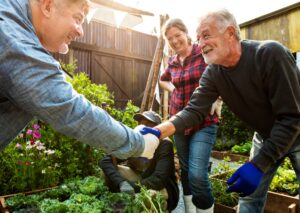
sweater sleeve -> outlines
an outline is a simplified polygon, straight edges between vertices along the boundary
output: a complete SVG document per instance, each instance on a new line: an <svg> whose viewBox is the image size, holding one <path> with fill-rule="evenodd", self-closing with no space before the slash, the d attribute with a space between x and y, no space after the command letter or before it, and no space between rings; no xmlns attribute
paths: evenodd
<svg viewBox="0 0 300 213"><path fill-rule="evenodd" d="M269 137L264 140L263 146L258 155L257 155L252 159L253 163L259 167L262 171L266 172L270 167L273 164L279 159L283 157L294 144L300 132L300 72L291 53L284 47L277 43L273 42L261 50L257 60L258 62L260 59L264 67L263 80L272 111L275 116L275 120Z"/></svg>
<svg viewBox="0 0 300 213"><path fill-rule="evenodd" d="M114 186L118 188L120 183L123 181L125 181L125 179L121 176L116 167L113 163L111 155L106 155L100 162L100 166L107 178L111 181Z"/></svg>

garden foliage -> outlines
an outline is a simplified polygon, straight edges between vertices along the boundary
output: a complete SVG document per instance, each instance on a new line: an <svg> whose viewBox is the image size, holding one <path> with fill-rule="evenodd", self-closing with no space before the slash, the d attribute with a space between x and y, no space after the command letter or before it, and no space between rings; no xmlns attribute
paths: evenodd
<svg viewBox="0 0 300 213"><path fill-rule="evenodd" d="M97 213L101 212L110 213L116 212L125 213L138 213L142 212L157 213L162 213L167 212L160 207L166 202L160 193L153 197L143 186L141 193L134 195L123 193L113 193L109 192L107 187L104 182L104 178L98 178L93 176L89 176L83 179L78 179L67 181L63 184L50 190L36 194L28 195L21 194L10 198L6 200L6 205L11 212L26 212L35 213L42 212L47 213L60 212Z"/></svg>
<svg viewBox="0 0 300 213"><path fill-rule="evenodd" d="M100 170L98 164L100 160L104 155L103 151L89 146L69 137L57 132L51 127L40 120L34 119L4 150L0 152L0 164L2 170L0 174L0 195L10 194L18 192L30 191L39 188L43 188L59 184L66 179L77 177L84 177L90 175L99 174ZM85 73L80 72L75 74L73 71L77 68L75 64L62 64L63 69L72 74L72 78L67 76L67 79L77 92L83 95L90 101L97 106L104 109L117 120L132 128L136 126L137 122L133 119L133 115L140 109L129 100L125 109L116 109L114 106L114 98L113 94L109 92L106 85L93 84Z"/></svg>
<svg viewBox="0 0 300 213"><path fill-rule="evenodd" d="M248 127L245 123L240 120L234 113L229 110L228 106L224 103L222 109L222 118L221 118L217 136L217 140L215 145L214 148L216 150L230 150L233 146L237 144L241 144L252 140L253 135L254 131Z"/></svg>

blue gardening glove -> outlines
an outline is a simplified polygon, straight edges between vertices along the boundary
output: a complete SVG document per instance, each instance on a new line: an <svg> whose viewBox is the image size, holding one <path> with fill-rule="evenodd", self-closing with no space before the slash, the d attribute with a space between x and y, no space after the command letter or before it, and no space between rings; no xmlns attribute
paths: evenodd
<svg viewBox="0 0 300 213"><path fill-rule="evenodd" d="M142 154L141 153L141 157L145 157L149 159L152 159L154 155L154 153L159 144L159 141L160 131L155 129L150 128L143 125L139 125L133 130L142 134L144 139L144 150Z"/></svg>
<svg viewBox="0 0 300 213"><path fill-rule="evenodd" d="M160 138L161 134L161 131L159 129L147 127L148 126L145 126L139 130L142 135L145 135L149 133L154 135L158 138Z"/></svg>
<svg viewBox="0 0 300 213"><path fill-rule="evenodd" d="M123 192L129 194L134 194L135 192L133 187L126 181L123 181L119 184L120 188L120 192Z"/></svg>
<svg viewBox="0 0 300 213"><path fill-rule="evenodd" d="M263 175L263 171L262 173L255 165L250 162L247 162L240 167L227 181L227 185L231 185L227 190L227 192L235 192L239 193L241 197L247 196L251 194L255 191L258 186Z"/></svg>

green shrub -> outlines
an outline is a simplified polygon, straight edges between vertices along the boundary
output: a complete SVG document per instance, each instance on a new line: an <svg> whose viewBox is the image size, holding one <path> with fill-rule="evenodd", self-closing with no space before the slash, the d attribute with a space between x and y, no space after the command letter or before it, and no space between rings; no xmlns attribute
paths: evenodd
<svg viewBox="0 0 300 213"><path fill-rule="evenodd" d="M217 150L223 150L227 149L228 150L233 146L236 144L244 143L246 141L251 141L253 136L254 131L252 130L243 122L236 116L231 112L226 104L223 104L222 111L222 118L220 121L220 123L217 136L218 139L215 146Z"/></svg>
<svg viewBox="0 0 300 213"><path fill-rule="evenodd" d="M74 139L57 132L51 127L41 121L33 120L11 144L0 153L0 163L2 171L0 174L0 195L9 194L37 189L55 185L62 182L66 179L77 177L84 177L90 175L98 174L101 172L98 164L100 160L105 154L103 150L93 148ZM62 64L62 68L72 75L72 78L67 78L77 92L83 95L94 104L99 107L103 108L117 120L130 127L135 127L138 123L133 119L133 115L140 109L129 100L125 109L118 109L114 108L114 98L113 94L109 92L106 85L93 84L85 73L80 73L74 74L74 70L77 68L77 64ZM34 124L38 124L41 128L39 129L41 136L40 140L47 149L55 150L55 154L50 157L54 158L50 160L37 161L45 154L34 149L29 153L27 149L20 150L16 150L16 146L19 142L25 148L30 142L31 138L26 138L26 131ZM20 159L22 155L29 159Z"/></svg>

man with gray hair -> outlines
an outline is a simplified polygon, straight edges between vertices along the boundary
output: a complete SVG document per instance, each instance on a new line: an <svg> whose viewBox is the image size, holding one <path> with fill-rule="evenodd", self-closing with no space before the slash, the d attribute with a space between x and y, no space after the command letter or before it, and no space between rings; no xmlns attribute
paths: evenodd
<svg viewBox="0 0 300 213"><path fill-rule="evenodd" d="M268 188L277 169L285 157L289 157L299 180L300 180L300 93L300 73L293 56L288 49L278 42L270 41L240 40L239 29L234 17L229 11L223 9L204 15L200 20L197 30L197 36L205 61L209 64L200 81L200 87L195 90L188 105L184 109L167 121L155 127L160 130L162 138L190 127L201 123L209 111L211 105L219 95L232 111L243 121L256 131L253 140L250 161L241 166L227 182L230 186L227 192L238 192L241 197L239 204L239 212L263 212ZM197 210L197 212L213 212L212 208L203 211Z"/></svg>
<svg viewBox="0 0 300 213"><path fill-rule="evenodd" d="M132 156L140 156L151 158L159 142L157 136L150 134L143 135L138 131L134 131L110 117L107 112L93 105L84 97L76 92L69 83L65 80L63 72L59 64L49 52L67 53L70 42L83 34L82 25L89 10L89 0L1 0L0 9L0 89L0 150L5 148L18 134L34 116L49 124L56 130L97 148L101 148L110 153L122 159Z"/></svg>

